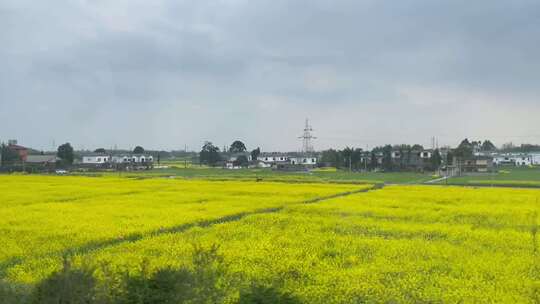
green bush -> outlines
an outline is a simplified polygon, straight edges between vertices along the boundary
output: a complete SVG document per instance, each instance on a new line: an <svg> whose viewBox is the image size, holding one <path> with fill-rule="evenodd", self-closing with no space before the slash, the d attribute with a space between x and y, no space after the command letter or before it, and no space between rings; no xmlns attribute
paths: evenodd
<svg viewBox="0 0 540 304"><path fill-rule="evenodd" d="M297 304L301 303L299 299L288 293L284 293L272 287L268 287L261 285L252 285L250 289L242 291L239 299L238 304Z"/></svg>
<svg viewBox="0 0 540 304"><path fill-rule="evenodd" d="M64 257L64 262L61 270L52 274L46 279L37 285L32 296L32 303L39 304L84 304L93 303L95 299L95 289L96 281L93 275L93 271L82 269L72 269L70 261L68 257Z"/></svg>

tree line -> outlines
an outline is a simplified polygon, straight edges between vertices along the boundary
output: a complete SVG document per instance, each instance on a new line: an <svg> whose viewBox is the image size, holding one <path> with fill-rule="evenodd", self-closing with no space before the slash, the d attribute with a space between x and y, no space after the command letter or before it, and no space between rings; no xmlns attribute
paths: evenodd
<svg viewBox="0 0 540 304"><path fill-rule="evenodd" d="M237 155L233 163L236 166L245 167L249 164L249 160L247 156L247 147L243 142L239 140L235 140L226 151L221 151L219 147L213 144L209 141L205 142L199 154L199 158L200 164L203 164L211 166L216 166L219 162L224 161L223 154ZM261 152L260 148L258 147L252 150L249 154L252 160L256 160L260 156Z"/></svg>

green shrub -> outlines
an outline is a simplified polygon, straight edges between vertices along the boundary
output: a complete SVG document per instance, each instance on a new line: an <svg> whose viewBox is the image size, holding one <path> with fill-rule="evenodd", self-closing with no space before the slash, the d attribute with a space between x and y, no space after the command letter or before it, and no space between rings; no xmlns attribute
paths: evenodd
<svg viewBox="0 0 540 304"><path fill-rule="evenodd" d="M41 304L85 304L92 303L95 299L95 289L96 281L93 275L93 271L82 269L72 269L70 259L64 256L64 262L61 270L54 273L46 279L37 285L32 296L32 303Z"/></svg>
<svg viewBox="0 0 540 304"><path fill-rule="evenodd" d="M296 304L301 303L299 299L292 295L288 293L284 293L274 288L261 285L252 285L250 289L242 291L239 299L238 304Z"/></svg>

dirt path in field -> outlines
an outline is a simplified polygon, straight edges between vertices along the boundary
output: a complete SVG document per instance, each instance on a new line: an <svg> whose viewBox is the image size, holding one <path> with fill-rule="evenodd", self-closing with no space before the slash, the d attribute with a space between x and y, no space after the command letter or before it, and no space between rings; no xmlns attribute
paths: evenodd
<svg viewBox="0 0 540 304"><path fill-rule="evenodd" d="M229 215L214 219L203 220L160 229L143 233L134 233L123 237L99 241L92 241L77 247L67 249L61 252L56 252L50 253L41 257L58 257L59 259L64 256L89 254L95 251L101 250L112 247L118 246L125 243L131 243L143 240L143 239L156 237L167 234L180 233L196 227L209 227L220 224L238 221L243 219L248 216L273 213L279 212L288 206L302 204L313 204L323 202L331 199L348 196L361 193L366 193L384 188L384 184L376 184L369 188L364 188L357 190L349 191L303 201L297 203L293 203L276 207L260 209L252 211L241 212L236 214ZM25 257L13 257L1 263L0 264L0 278L4 277L9 269L16 266L24 263Z"/></svg>

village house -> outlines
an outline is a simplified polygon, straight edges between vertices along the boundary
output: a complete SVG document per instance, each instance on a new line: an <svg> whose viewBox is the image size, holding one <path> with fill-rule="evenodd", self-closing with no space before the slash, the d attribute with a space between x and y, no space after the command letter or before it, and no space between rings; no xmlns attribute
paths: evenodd
<svg viewBox="0 0 540 304"><path fill-rule="evenodd" d="M128 155L117 155L111 156L104 154L96 153L98 154L91 154L83 156L82 161L83 164L100 165L107 164L111 164L131 163L140 164L153 163L153 156L149 155L138 154Z"/></svg>
<svg viewBox="0 0 540 304"><path fill-rule="evenodd" d="M504 154L498 154L493 156L493 160L494 164L499 165L503 165L524 166L529 166L535 164L535 160L534 156L530 154L520 153L508 153ZM540 159L537 160L540 161Z"/></svg>
<svg viewBox="0 0 540 304"><path fill-rule="evenodd" d="M17 140L9 140L8 143L8 148L18 154L19 157L21 161L25 162L27 160L28 154L29 149L23 146L18 145L18 144Z"/></svg>
<svg viewBox="0 0 540 304"><path fill-rule="evenodd" d="M272 163L270 164L279 163L284 163L289 162L289 156L284 154L270 153L263 153L265 154L261 154L257 159L257 160L262 161L266 163Z"/></svg>
<svg viewBox="0 0 540 304"><path fill-rule="evenodd" d="M293 165L298 165L311 166L313 167L317 165L317 158L314 156L302 156L298 157L289 157L289 162Z"/></svg>
<svg viewBox="0 0 540 304"><path fill-rule="evenodd" d="M314 168L317 164L317 157L314 155L305 155L299 154L295 155L294 153L289 154L277 153L262 153L257 159L259 163L258 166L261 167L271 167L280 170L294 170L307 169Z"/></svg>
<svg viewBox="0 0 540 304"><path fill-rule="evenodd" d="M28 155L26 159L25 164L29 169L41 171L43 170L47 171L51 171L55 169L57 164L61 159L55 155Z"/></svg>
<svg viewBox="0 0 540 304"><path fill-rule="evenodd" d="M245 159L248 163L252 161L251 153L247 152L243 152L241 153L234 153L229 155L227 160L224 162L223 166L228 169L240 169L241 167L239 160L241 157L245 157ZM245 165L248 166L248 164Z"/></svg>
<svg viewBox="0 0 540 304"><path fill-rule="evenodd" d="M453 166L457 167L460 173L485 173L492 172L493 168L494 162L492 157L482 156L473 156L468 158L460 158L454 157L453 162Z"/></svg>
<svg viewBox="0 0 540 304"><path fill-rule="evenodd" d="M431 159L433 154L433 150L414 150L398 149L394 149L391 153L392 161L393 165L397 167L410 169L421 170L425 169L431 165ZM382 160L384 156L380 153L378 164L382 164Z"/></svg>
<svg viewBox="0 0 540 304"><path fill-rule="evenodd" d="M99 154L92 154L86 155L82 157L82 162L83 164L100 165L110 163L111 157L105 154L101 154L97 153Z"/></svg>
<svg viewBox="0 0 540 304"><path fill-rule="evenodd" d="M530 154L532 158L532 161L533 165L540 165L540 152L534 152Z"/></svg>

